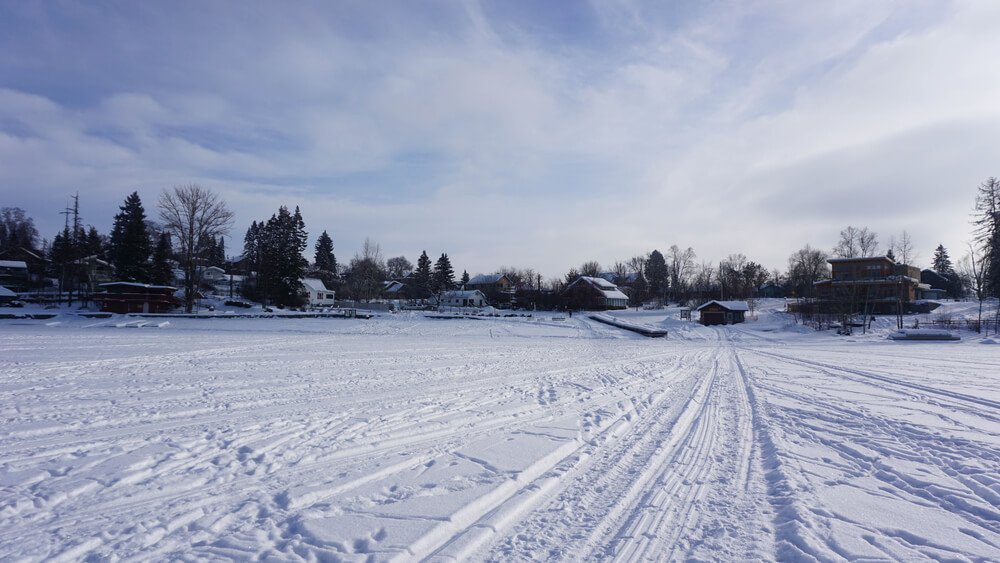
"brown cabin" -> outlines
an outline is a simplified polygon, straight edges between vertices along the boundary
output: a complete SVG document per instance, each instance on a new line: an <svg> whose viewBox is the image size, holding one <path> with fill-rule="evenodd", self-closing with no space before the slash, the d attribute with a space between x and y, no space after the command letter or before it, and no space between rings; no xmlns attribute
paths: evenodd
<svg viewBox="0 0 1000 563"><path fill-rule="evenodd" d="M713 300L701 305L696 309L700 314L699 322L704 325L723 325L741 323L745 322L745 314L749 309L748 304L743 301L721 301Z"/></svg>
<svg viewBox="0 0 1000 563"><path fill-rule="evenodd" d="M101 311L124 314L129 313L161 313L168 312L180 306L182 301L174 296L176 288L168 286L162 286L128 282L110 282L100 284L101 292L93 295L93 299L100 304Z"/></svg>

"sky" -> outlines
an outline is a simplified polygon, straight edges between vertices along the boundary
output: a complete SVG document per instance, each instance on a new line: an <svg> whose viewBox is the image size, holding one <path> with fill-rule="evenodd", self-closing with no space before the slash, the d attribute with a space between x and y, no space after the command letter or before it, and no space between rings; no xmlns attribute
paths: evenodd
<svg viewBox="0 0 1000 563"><path fill-rule="evenodd" d="M971 236L969 222L977 185L1000 170L1000 1L744 1L533 1L69 2L0 2L0 205L24 208L47 239L59 231L70 196L79 191L82 220L106 233L125 196L137 190L151 218L163 189L194 183L218 192L237 216L227 248L236 254L250 221L268 219L281 205L300 206L312 243L324 229L332 235L338 260L346 263L368 236L389 256L448 253L457 272L486 273L505 265L534 269L551 278L592 259L604 265L674 244L695 249L699 261L715 262L737 252L770 268L786 269L788 255L806 244L830 250L846 225L872 228L883 243L907 229L925 266L940 242L958 259Z"/></svg>

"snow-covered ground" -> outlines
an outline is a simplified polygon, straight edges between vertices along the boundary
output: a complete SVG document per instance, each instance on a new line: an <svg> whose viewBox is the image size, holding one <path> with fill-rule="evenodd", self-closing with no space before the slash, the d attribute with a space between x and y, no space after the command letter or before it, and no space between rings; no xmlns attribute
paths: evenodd
<svg viewBox="0 0 1000 563"><path fill-rule="evenodd" d="M892 342L895 318L879 320L872 334L839 337L793 325L774 305L743 326L708 328L676 319L676 310L616 313L627 320L669 329L667 339L650 339L584 318L545 314L528 319L430 320L419 314L386 315L373 319L171 319L163 327L117 328L122 319L4 320L0 330L0 560L207 559L351 560L384 559L620 559L785 560L896 559L1000 560L1000 347L966 332L961 342Z"/></svg>

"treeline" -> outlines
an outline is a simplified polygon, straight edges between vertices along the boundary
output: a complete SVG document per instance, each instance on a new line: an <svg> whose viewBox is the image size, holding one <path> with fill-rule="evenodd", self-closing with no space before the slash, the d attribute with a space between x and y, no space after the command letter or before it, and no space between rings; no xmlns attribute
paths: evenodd
<svg viewBox="0 0 1000 563"><path fill-rule="evenodd" d="M387 280L406 280L410 298L420 299L465 285L471 278L466 270L458 279L447 252L433 261L424 250L414 264L403 255L385 259L380 246L369 238L345 266L336 259L332 237L324 230L316 239L312 263L305 259L308 235L300 210L282 206L267 220L253 221L244 236L242 255L228 260L224 240L234 217L217 194L194 184L164 190L156 204L157 220L149 218L137 191L127 196L117 211L110 234L104 235L91 225L84 226L76 196L66 213L65 227L50 240L41 239L32 219L21 208L0 208L0 259L9 259L13 249L22 249L46 259L46 275L57 280L60 290L72 292L84 286L93 258L108 262L118 280L165 285L176 283L179 271L187 309L191 309L199 286L199 271L212 265L243 274L243 294L248 298L272 304L294 306L304 303L301 279L315 276L345 299L370 300L381 297ZM649 301L697 304L709 299L753 301L760 296L813 297L815 283L830 277L829 259L885 255L909 266L920 259L908 231L890 237L883 248L876 232L866 227L847 226L830 252L807 244L789 256L785 270L769 269L740 253L731 254L717 264L699 260L694 248L671 245L664 253L657 249L615 262L605 269L596 261L587 261L560 277L544 281L534 269L503 266L494 271L510 280L513 292L538 295L557 293L580 276L602 277L625 289L633 306ZM1000 295L1000 181L990 177L976 189L972 239L962 259L954 263L945 247L939 244L933 251L931 268L947 281L947 292L954 299L970 294L980 301Z"/></svg>

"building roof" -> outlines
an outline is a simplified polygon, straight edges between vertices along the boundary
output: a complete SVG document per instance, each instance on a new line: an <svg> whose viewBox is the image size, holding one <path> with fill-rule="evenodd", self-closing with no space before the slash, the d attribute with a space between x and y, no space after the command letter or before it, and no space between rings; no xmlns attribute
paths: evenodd
<svg viewBox="0 0 1000 563"><path fill-rule="evenodd" d="M485 296L480 290L452 290L448 291L442 292L441 297L444 299L468 299L476 296L477 294L485 298Z"/></svg>
<svg viewBox="0 0 1000 563"><path fill-rule="evenodd" d="M602 293L606 299L622 299L627 300L628 296L621 292L616 285L602 278L598 277L580 276L565 289L568 289L581 282L589 284Z"/></svg>
<svg viewBox="0 0 1000 563"><path fill-rule="evenodd" d="M862 257L844 258L831 258L826 261L832 264L837 263L870 261L873 262L888 262L892 264L896 264L895 260L883 255L879 256Z"/></svg>
<svg viewBox="0 0 1000 563"><path fill-rule="evenodd" d="M27 264L23 261L0 260L0 267L10 268L27 269Z"/></svg>
<svg viewBox="0 0 1000 563"><path fill-rule="evenodd" d="M480 274L470 278L466 285L485 285L498 283L497 282L506 275L497 273L498 274Z"/></svg>
<svg viewBox="0 0 1000 563"><path fill-rule="evenodd" d="M744 301L725 301L713 300L699 306L695 310L699 311L713 304L717 304L723 308L732 311L749 311L749 305Z"/></svg>
<svg viewBox="0 0 1000 563"><path fill-rule="evenodd" d="M16 297L17 295L16 293L3 286L0 286L0 297Z"/></svg>
<svg viewBox="0 0 1000 563"><path fill-rule="evenodd" d="M306 278L302 280L303 285L306 286L309 290L316 291L328 292L333 291L327 288L322 280L314 278Z"/></svg>
<svg viewBox="0 0 1000 563"><path fill-rule="evenodd" d="M109 282L98 284L98 287L110 287L125 286L146 289L169 289L175 292L176 288L172 286L147 284L135 282L117 281Z"/></svg>

